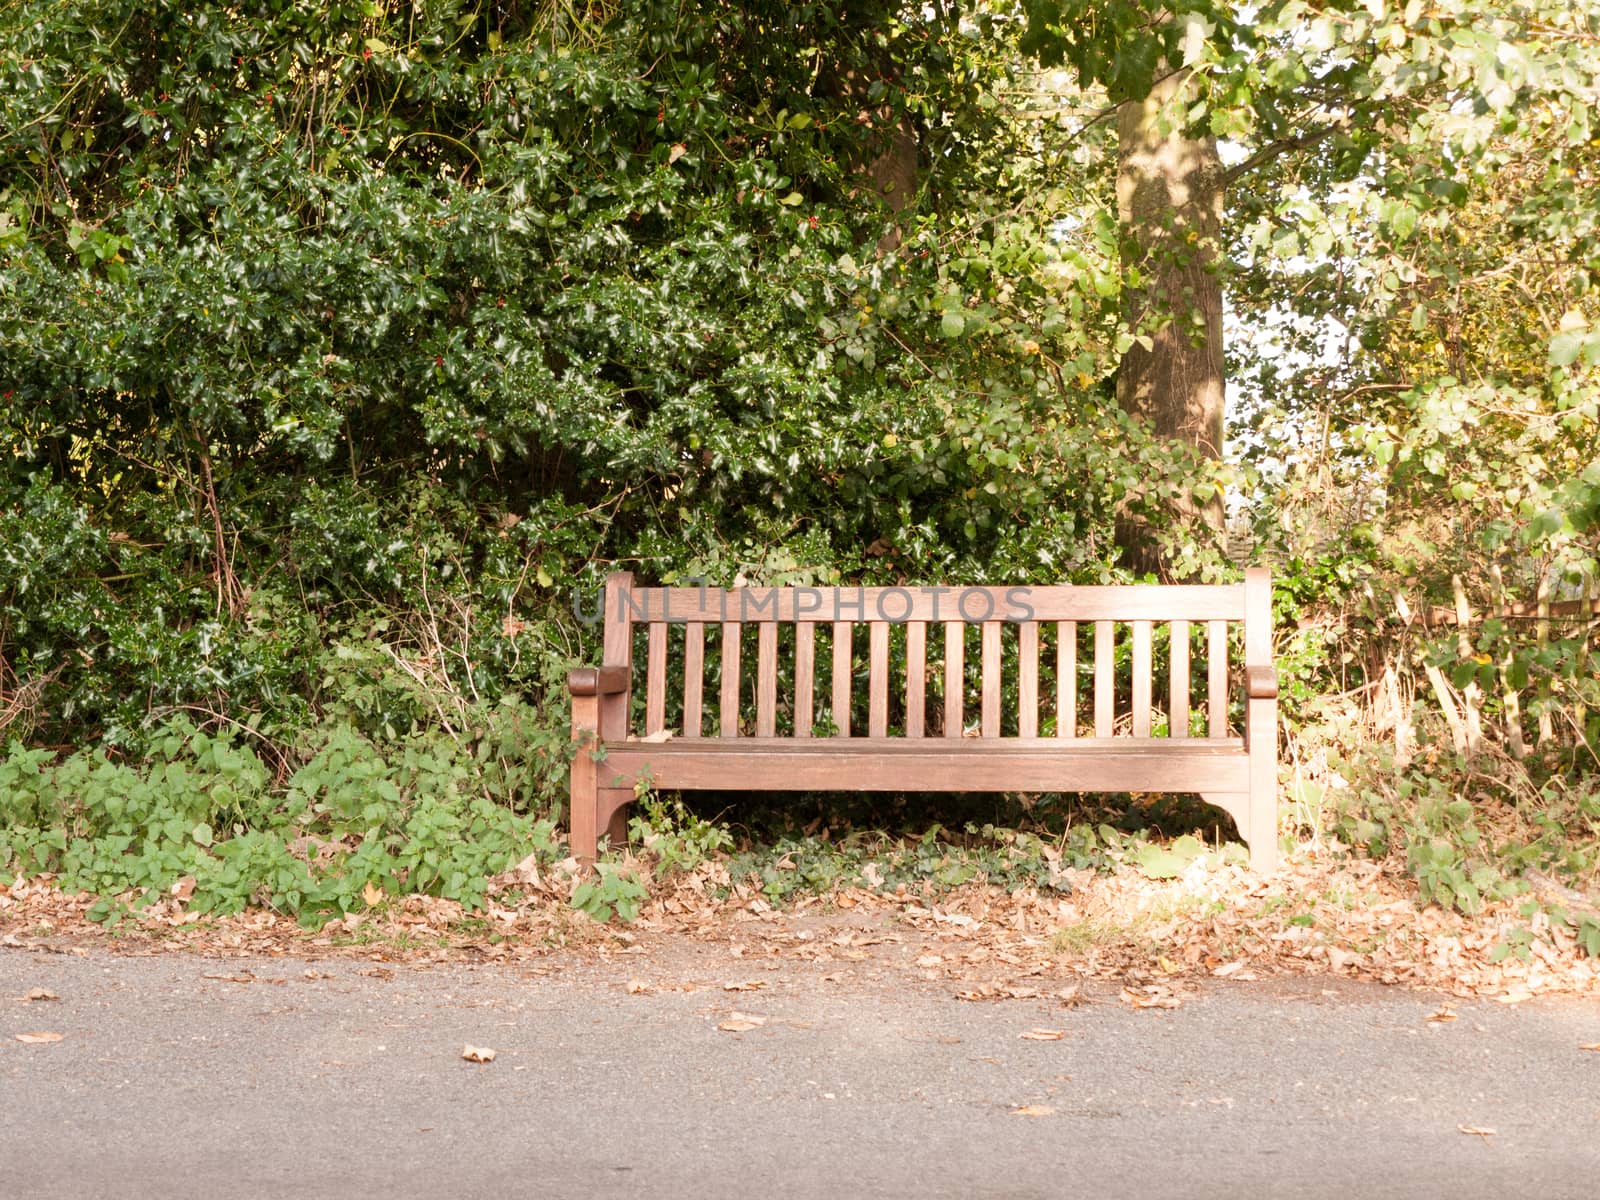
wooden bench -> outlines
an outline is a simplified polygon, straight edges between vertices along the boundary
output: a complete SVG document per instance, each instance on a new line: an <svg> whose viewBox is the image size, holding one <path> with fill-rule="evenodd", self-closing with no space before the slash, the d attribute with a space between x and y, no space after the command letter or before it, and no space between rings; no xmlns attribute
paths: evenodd
<svg viewBox="0 0 1600 1200"><path fill-rule="evenodd" d="M1268 571L1255 568L1237 585L884 588L636 588L627 572L609 575L604 590L603 666L571 671L572 733L578 744L570 776L572 852L592 861L603 829L615 843L626 836L624 809L639 783L665 790L1112 792L1193 792L1232 814L1256 870L1271 870L1277 859L1276 679L1271 660L1271 591ZM645 660L642 727L634 728L635 639ZM708 733L707 680L717 691L716 727ZM750 640L756 652L753 681L740 674ZM1189 668L1196 654L1206 661L1203 689ZM1230 725L1229 690L1239 696L1237 728ZM829 653L818 655L818 626L822 626Z"/></svg>

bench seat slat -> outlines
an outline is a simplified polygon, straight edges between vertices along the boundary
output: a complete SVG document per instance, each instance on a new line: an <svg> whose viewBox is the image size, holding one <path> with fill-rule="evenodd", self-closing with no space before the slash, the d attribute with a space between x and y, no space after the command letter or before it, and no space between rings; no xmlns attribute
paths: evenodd
<svg viewBox="0 0 1600 1200"><path fill-rule="evenodd" d="M1238 793L1248 789L1248 759L1239 740L1185 739L1119 739L1108 744L1085 739L1009 739L993 742L965 739L957 746L935 738L913 743L899 738L806 741L742 738L717 741L609 744L599 772L607 787L629 787L642 776L658 787L698 789L904 791L1107 791L1160 790Z"/></svg>

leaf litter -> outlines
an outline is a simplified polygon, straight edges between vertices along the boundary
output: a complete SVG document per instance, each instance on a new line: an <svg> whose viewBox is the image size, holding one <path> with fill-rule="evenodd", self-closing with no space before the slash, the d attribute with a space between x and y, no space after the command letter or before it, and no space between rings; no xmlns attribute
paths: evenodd
<svg viewBox="0 0 1600 1200"><path fill-rule="evenodd" d="M388 963L503 962L546 973L576 962L668 955L685 946L714 959L693 986L756 991L760 982L743 975L755 961L815 963L829 979L864 970L937 986L966 1001L1049 1000L1078 1003L1077 986L1092 979L1112 985L1131 1008L1174 1008L1201 977L1240 983L1284 975L1330 975L1518 1003L1540 994L1600 994L1600 961L1585 957L1568 927L1508 902L1489 902L1473 917L1422 904L1402 868L1306 846L1270 877L1202 855L1173 878L1151 879L1130 865L1107 872L1063 871L1071 892L973 882L954 889L841 887L774 906L754 880L731 879L726 860L707 860L691 871L655 878L648 859L624 858L652 887L638 920L626 927L599 924L569 907L578 865L525 860L492 880L489 898L477 914L434 896L387 896L385 903L311 931L268 909L195 921L180 896L166 895L128 913L112 937L85 915L97 898L61 892L49 877L19 878L0 890L0 946L80 954L87 943L130 954L174 949L216 956L348 957ZM235 982L276 982L241 972L220 972ZM1508 939L1527 945L1526 957L1503 953ZM716 971L738 960L740 976ZM388 966L365 969L387 978Z"/></svg>

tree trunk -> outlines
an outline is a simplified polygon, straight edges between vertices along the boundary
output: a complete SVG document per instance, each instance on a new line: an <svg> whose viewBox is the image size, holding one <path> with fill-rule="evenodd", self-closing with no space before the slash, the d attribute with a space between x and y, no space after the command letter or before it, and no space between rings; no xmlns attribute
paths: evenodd
<svg viewBox="0 0 1600 1200"><path fill-rule="evenodd" d="M1124 101L1120 106L1117 193L1125 279L1139 281L1125 285L1122 312L1133 333L1151 339L1150 350L1136 343L1122 356L1117 375L1117 402L1124 411L1147 423L1157 437L1185 442L1205 457L1220 458L1223 442L1224 394L1221 279L1218 270L1224 177L1214 138L1191 140L1182 134L1190 72L1181 69L1157 81L1147 98ZM1223 529L1223 507L1220 495L1204 503L1187 494L1168 503L1166 517L1127 516L1118 522L1117 540L1128 566L1138 572L1169 573L1154 536L1156 520Z"/></svg>

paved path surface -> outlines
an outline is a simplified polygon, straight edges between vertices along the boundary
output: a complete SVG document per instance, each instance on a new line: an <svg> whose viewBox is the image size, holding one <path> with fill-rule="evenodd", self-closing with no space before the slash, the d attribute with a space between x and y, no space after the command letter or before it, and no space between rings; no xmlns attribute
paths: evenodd
<svg viewBox="0 0 1600 1200"><path fill-rule="evenodd" d="M961 1003L940 987L856 987L792 965L769 971L759 992L725 993L713 977L696 990L630 994L618 966L575 968L547 976L510 966L377 967L370 963L0 952L0 1196L9 1197L695 1197L1356 1197L1593 1197L1600 1193L1600 1053L1578 1048L1600 1040L1600 1004L1571 1001L1455 1004L1456 1021L1428 1022L1440 997L1319 980L1207 984L1175 1010L1132 1011L1108 992L1069 1011L1056 1002ZM750 1033L718 1031L734 1009L766 1018ZM460 1059L464 1044L493 1047L497 1059L481 1067ZM61 1032L54 1044L21 1044L16 1032ZM1034 1026L1065 1031L1056 1042L1021 1039ZM32 988L51 989L59 1000L21 1001Z"/></svg>

